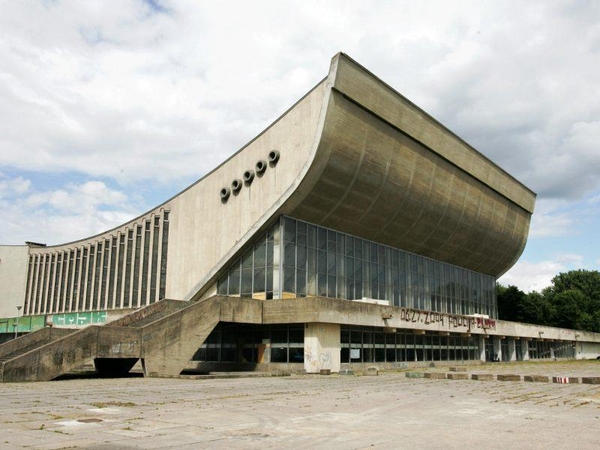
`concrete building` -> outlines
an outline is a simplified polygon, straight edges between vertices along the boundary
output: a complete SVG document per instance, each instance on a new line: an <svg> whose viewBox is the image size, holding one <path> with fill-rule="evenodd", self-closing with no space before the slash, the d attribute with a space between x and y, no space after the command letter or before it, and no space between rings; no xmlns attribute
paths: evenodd
<svg viewBox="0 0 600 450"><path fill-rule="evenodd" d="M143 358L147 375L176 374L185 366L206 370L218 368L271 367L276 364L312 372L361 364L397 365L499 358L505 360L596 355L600 348L599 334L498 321L494 282L516 262L525 245L536 196L533 192L389 86L344 54L334 56L328 76L262 133L217 168L174 197L136 219L97 236L57 246L0 247L0 311L7 316L21 305L23 317L5 319L4 333L27 332L40 328L70 328L107 323L113 330L104 337L115 345L116 327L128 327L137 331L122 331L134 351L126 356L109 352L93 354L103 345L98 331L89 357L101 361ZM160 328L171 344L146 348ZM60 338L77 349L75 333ZM178 321L169 338L164 330ZM135 310L131 318L113 319Z"/></svg>

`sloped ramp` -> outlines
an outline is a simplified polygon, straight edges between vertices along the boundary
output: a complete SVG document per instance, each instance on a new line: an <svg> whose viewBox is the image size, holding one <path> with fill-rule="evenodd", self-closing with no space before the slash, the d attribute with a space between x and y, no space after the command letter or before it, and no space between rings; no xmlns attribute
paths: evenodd
<svg viewBox="0 0 600 450"><path fill-rule="evenodd" d="M127 372L141 358L145 376L170 377L179 375L193 355L220 321L247 323L262 323L262 302L258 300L223 297L212 297L198 302L185 302L164 300L137 311L114 322L101 326L91 326L77 331L66 330L56 333L56 339L25 336L14 341L15 348L12 352L4 351L5 357L0 364L0 380L4 382L35 381L49 381L93 360L100 374L118 375ZM16 342L26 337L30 339L23 344ZM49 329L49 334L58 329Z"/></svg>

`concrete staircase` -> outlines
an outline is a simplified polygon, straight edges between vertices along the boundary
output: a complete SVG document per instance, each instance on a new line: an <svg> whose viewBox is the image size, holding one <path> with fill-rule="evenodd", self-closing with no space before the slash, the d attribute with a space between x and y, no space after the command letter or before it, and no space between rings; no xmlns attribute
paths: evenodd
<svg viewBox="0 0 600 450"><path fill-rule="evenodd" d="M212 297L201 301L191 302L164 300L134 312L118 320L102 326L95 325L79 330L47 328L0 345L0 381L7 382L51 380L92 361L100 375L117 376L128 372L137 361L141 359L145 376L170 377L179 375L189 360L206 339L220 320L245 323L262 323L262 302L257 300L222 297Z"/></svg>

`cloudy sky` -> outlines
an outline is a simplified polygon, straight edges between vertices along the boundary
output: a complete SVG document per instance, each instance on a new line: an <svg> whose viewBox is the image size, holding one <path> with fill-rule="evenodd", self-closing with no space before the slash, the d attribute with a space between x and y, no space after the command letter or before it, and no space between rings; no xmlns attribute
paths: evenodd
<svg viewBox="0 0 600 450"><path fill-rule="evenodd" d="M96 1L0 0L0 209L0 244L21 244L27 240L55 244L82 238L118 225L171 197L220 163L268 125L327 74L330 58L339 51L344 51L417 104L539 194L528 243L520 262L499 281L528 290L545 288L556 273L577 268L599 269L600 257L600 2L590 1L304 1L218 2L139 0Z"/></svg>

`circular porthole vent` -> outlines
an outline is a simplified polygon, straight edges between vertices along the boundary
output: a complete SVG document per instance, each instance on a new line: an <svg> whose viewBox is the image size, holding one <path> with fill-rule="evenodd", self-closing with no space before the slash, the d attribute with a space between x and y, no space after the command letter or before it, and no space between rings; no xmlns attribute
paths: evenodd
<svg viewBox="0 0 600 450"><path fill-rule="evenodd" d="M276 150L271 150L273 151L269 152L268 159L270 164L274 166L275 165L277 164L280 158L280 152Z"/></svg>
<svg viewBox="0 0 600 450"><path fill-rule="evenodd" d="M266 171L267 167L267 163L263 160L258 160L255 166L255 167L257 174L261 175Z"/></svg>
<svg viewBox="0 0 600 450"><path fill-rule="evenodd" d="M256 173L252 170L246 170L243 175L243 179L244 181L247 185L251 184L254 178L255 174Z"/></svg>
<svg viewBox="0 0 600 450"><path fill-rule="evenodd" d="M242 187L242 181L238 179L234 179L231 184L231 188L234 193L238 192Z"/></svg>
<svg viewBox="0 0 600 450"><path fill-rule="evenodd" d="M220 190L220 197L223 202L226 202L230 196L231 192L231 191L229 188L225 187Z"/></svg>

